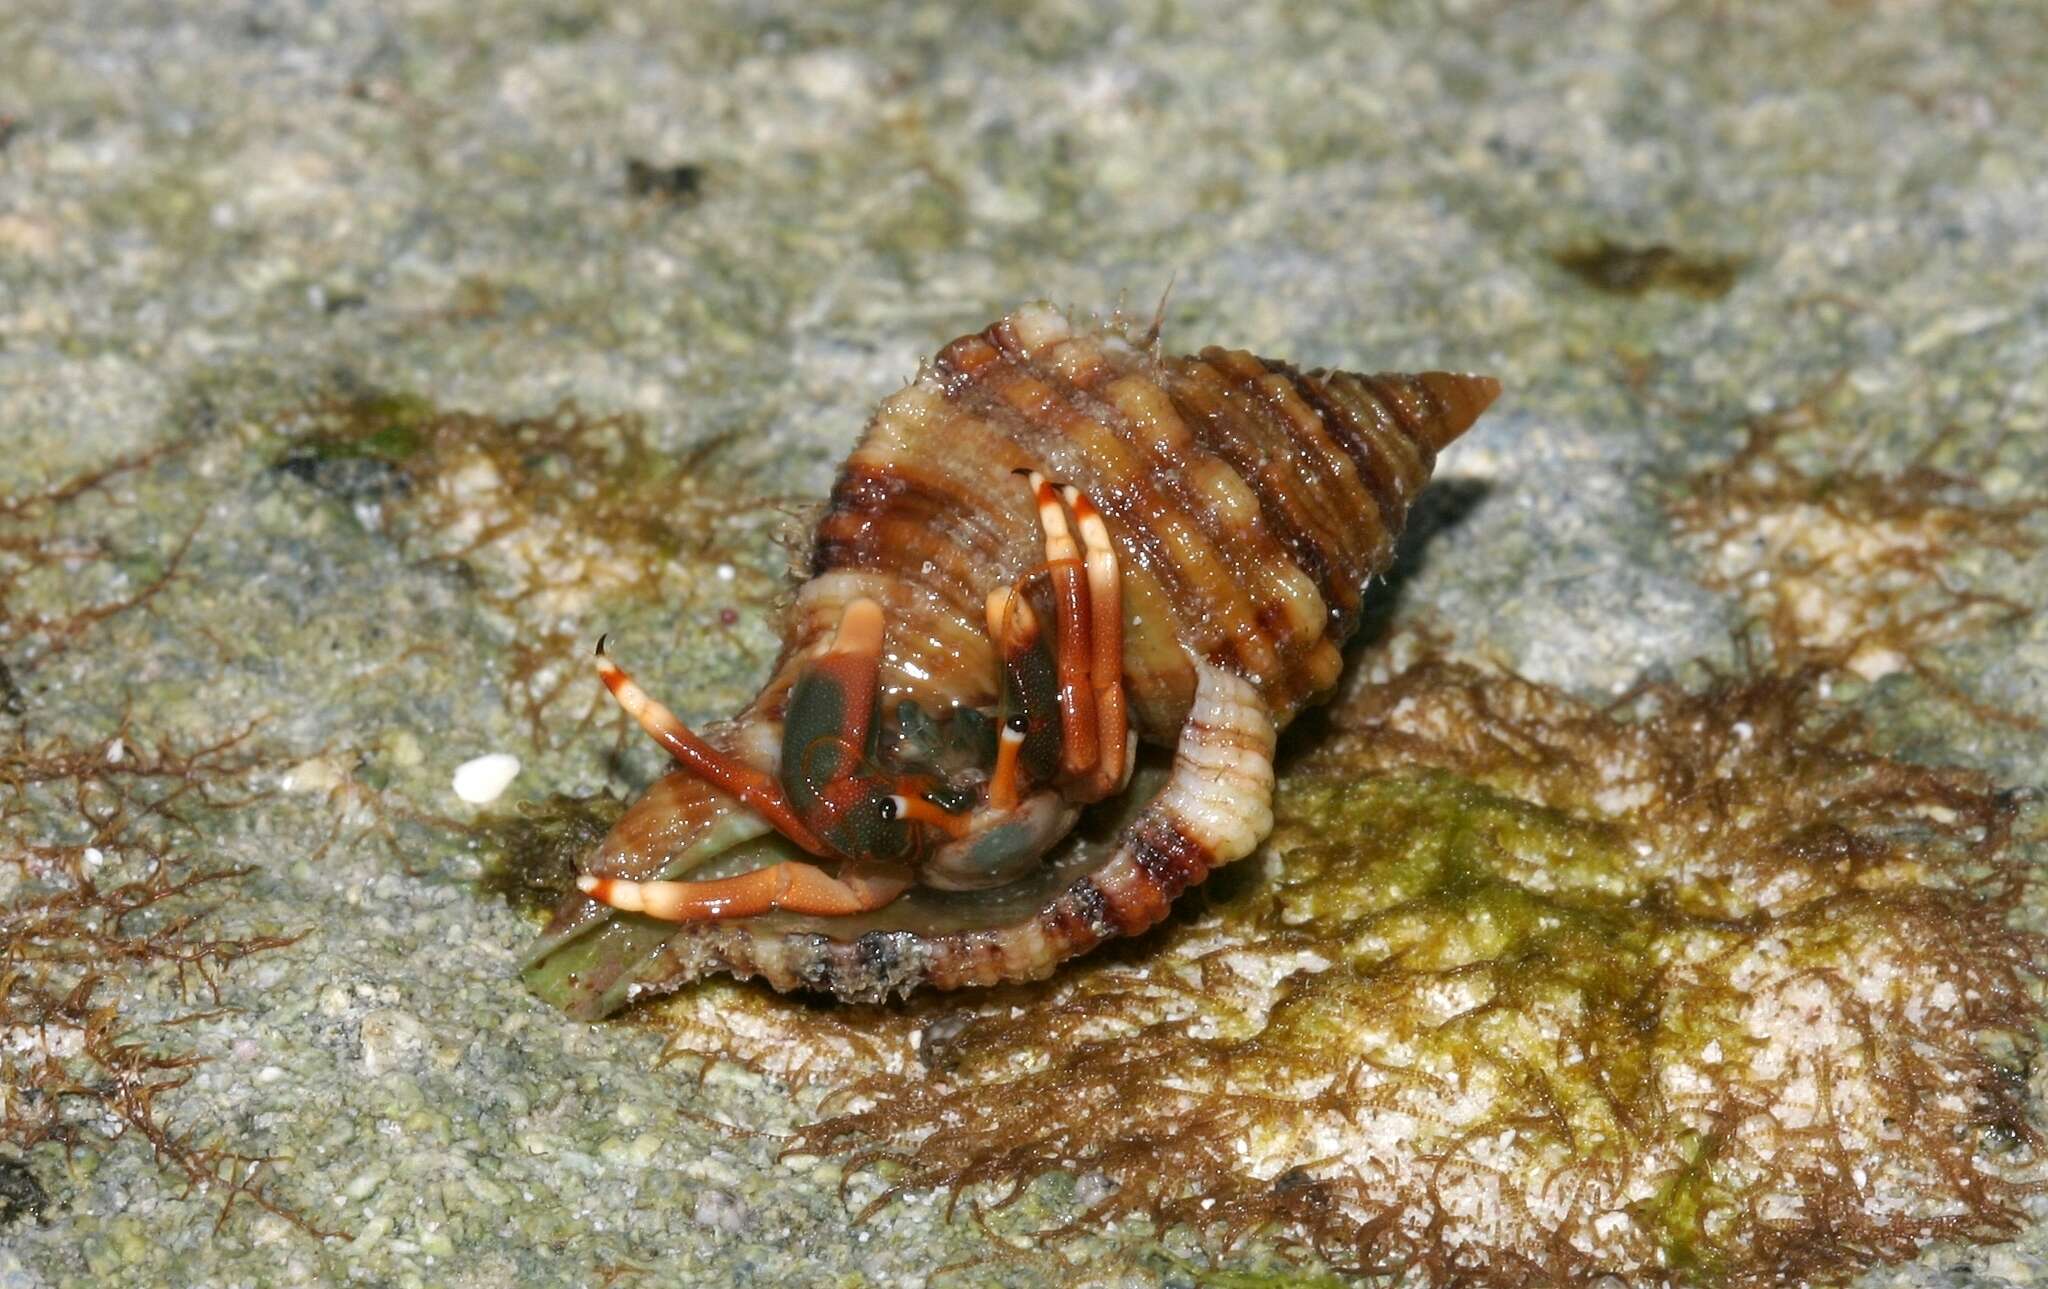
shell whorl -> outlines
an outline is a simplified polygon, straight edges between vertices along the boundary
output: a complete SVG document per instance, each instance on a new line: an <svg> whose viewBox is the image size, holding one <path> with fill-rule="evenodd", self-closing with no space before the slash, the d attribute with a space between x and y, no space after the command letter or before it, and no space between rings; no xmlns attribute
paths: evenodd
<svg viewBox="0 0 2048 1289"><path fill-rule="evenodd" d="M1375 375L1299 370L1240 351L1215 348L1176 358L1118 328L1076 331L1060 313L1038 305L946 346L916 379L883 404L839 476L812 551L809 580L797 596L781 671L787 675L828 636L846 599L865 594L881 599L892 623L882 687L936 707L992 701L996 663L981 623L987 592L1029 574L1044 558L1030 497L1010 473L1028 467L1087 491L1105 513L1126 572L1126 678L1139 731L1154 742L1172 739L1195 697L1191 654L1252 681L1280 725L1334 684L1369 581L1388 566L1409 507L1429 478L1437 453L1475 420L1499 390L1491 378L1451 374Z"/></svg>

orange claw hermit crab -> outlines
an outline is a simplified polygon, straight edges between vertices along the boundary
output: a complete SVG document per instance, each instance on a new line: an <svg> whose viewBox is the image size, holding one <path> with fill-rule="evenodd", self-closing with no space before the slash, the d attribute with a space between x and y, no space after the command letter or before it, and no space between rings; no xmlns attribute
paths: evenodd
<svg viewBox="0 0 2048 1289"><path fill-rule="evenodd" d="M949 346L881 407L839 476L786 624L785 646L769 682L743 713L696 736L598 647L597 671L623 708L679 762L617 822L544 932L525 973L539 993L580 1016L603 1016L632 998L719 971L856 998L1044 977L1066 958L1155 924L1183 890L1252 850L1270 830L1275 731L1335 685L1368 582L1390 562L1398 533L1440 450L1471 425L1499 392L1492 378L1439 372L1372 376L1295 369L1236 350L1168 357L1156 336L1116 324L1080 331L1055 309L1033 305ZM1141 763L1140 743L1172 750L1163 768Z"/></svg>

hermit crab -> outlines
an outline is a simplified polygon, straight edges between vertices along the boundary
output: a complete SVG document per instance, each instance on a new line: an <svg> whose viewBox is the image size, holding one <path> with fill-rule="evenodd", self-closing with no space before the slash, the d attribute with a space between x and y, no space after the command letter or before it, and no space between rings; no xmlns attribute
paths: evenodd
<svg viewBox="0 0 2048 1289"><path fill-rule="evenodd" d="M544 996L585 1017L717 971L858 999L1046 976L1064 959L1159 922L1180 892L1254 849L1270 829L1275 732L1334 685L1369 582L1390 563L1396 537L1440 450L1475 421L1500 390L1493 378L1442 372L1374 376L1303 370L1228 349L1171 357L1150 330L1117 321L1081 328L1053 308L1034 304L947 346L880 408L839 475L787 615L782 654L760 695L736 717L695 734L629 677L601 640L596 670L622 707L677 761L614 825L535 947L526 978Z"/></svg>

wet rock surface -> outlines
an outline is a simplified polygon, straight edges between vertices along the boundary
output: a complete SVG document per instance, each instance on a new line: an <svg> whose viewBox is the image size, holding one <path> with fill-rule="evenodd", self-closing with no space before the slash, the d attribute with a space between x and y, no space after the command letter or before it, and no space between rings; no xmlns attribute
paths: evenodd
<svg viewBox="0 0 2048 1289"><path fill-rule="evenodd" d="M1582 1051L1625 1059L1555 1085L1553 1130L1649 1133L1645 1087L1711 1102L1705 1027L1686 1031L1686 1083L1615 980L1829 897L1855 916L1728 951L1757 980L1801 962L1896 985L1843 1031L1941 1038L1915 1077L1950 1134L1860 1193L1817 1163L1745 1218L1789 1240L1917 1177L1930 1210L1817 1250L1822 1270L1906 1257L1872 1283L1993 1284L2037 1279L2044 1236L2025 1193L1967 1185L1979 1167L2023 1181L2041 1108L2025 950L2001 929L2041 924L2039 787L2048 781L2047 471L2048 33L2025 6L1222 6L661 6L92 5L30 1L0 15L0 847L1 1285L310 1281L469 1285L944 1281L1151 1283L1324 1274L1402 1245L1333 1238L1358 1217L1295 1117L1248 1116L1219 1054L1309 1079L1267 1012L1363 1047L1444 1000L1367 988L1397 941L1496 971L1503 951L1549 954L1498 1025L1549 1071L1527 1024L1597 1003ZM1336 710L1290 735L1282 840L1172 924L1048 990L863 1011L792 1001L720 981L617 1024L570 1022L528 997L514 975L565 851L662 766L602 703L583 656L600 631L633 641L643 680L692 720L732 711L773 657L786 546L871 407L939 344L1029 298L1147 313L1171 278L1168 341L1235 344L1309 364L1490 370L1509 392L1455 450ZM1243 979L1113 1038L1206 1066L1209 1119L1254 1142L1185 1141L1222 1180L1209 1195L1167 1195L1127 1159L1173 1107L1135 1094L1095 1118L1118 1139L922 1141L919 1110L987 1110L1000 1046L1100 1082L1117 1054L1043 1020L1060 997L1109 998L1215 952ZM1727 1274L1730 1188L1699 1135L1627 1139L1652 1194L1587 1238L1632 1274ZM1701 746L1586 732L1702 704L1727 759L1687 771L1721 815L1662 812L1616 765L1678 766ZM1795 990L1778 1021L1746 1016L1745 1096L1787 1116L1772 1033L1812 1035ZM504 752L520 770L488 805L455 794L456 768ZM1465 905L1435 858L1450 834L1488 838ZM965 1209L1017 1187L991 1229L1073 1233L1022 1251L994 1241ZM1760 685L1799 721L1744 720L1733 699ZM1593 932L1541 922L1569 877ZM1345 845L1364 802L1400 824L1372 846ZM1467 1242L1492 1257L1522 1237L1467 1215ZM1689 843L1698 818L1785 827ZM1295 1222L1226 1250L1234 1217ZM1429 896L1398 916L1404 872Z"/></svg>

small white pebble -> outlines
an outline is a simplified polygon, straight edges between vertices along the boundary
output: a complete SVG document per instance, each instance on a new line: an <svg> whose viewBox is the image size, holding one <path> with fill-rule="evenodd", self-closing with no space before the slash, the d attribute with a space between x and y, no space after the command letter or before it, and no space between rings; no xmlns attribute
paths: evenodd
<svg viewBox="0 0 2048 1289"><path fill-rule="evenodd" d="M96 847L88 846L83 850L81 858L87 872L95 871L104 863L105 855Z"/></svg>
<svg viewBox="0 0 2048 1289"><path fill-rule="evenodd" d="M470 804L487 804L500 796L520 772L521 764L517 757L507 753L492 753L466 761L455 769L452 785L457 796Z"/></svg>
<svg viewBox="0 0 2048 1289"><path fill-rule="evenodd" d="M125 743L123 739L117 737L109 745L106 752L106 761L110 764L119 764L125 756Z"/></svg>
<svg viewBox="0 0 2048 1289"><path fill-rule="evenodd" d="M734 565L723 563L717 566L715 572L717 579L722 582L731 582L735 580L737 571Z"/></svg>

